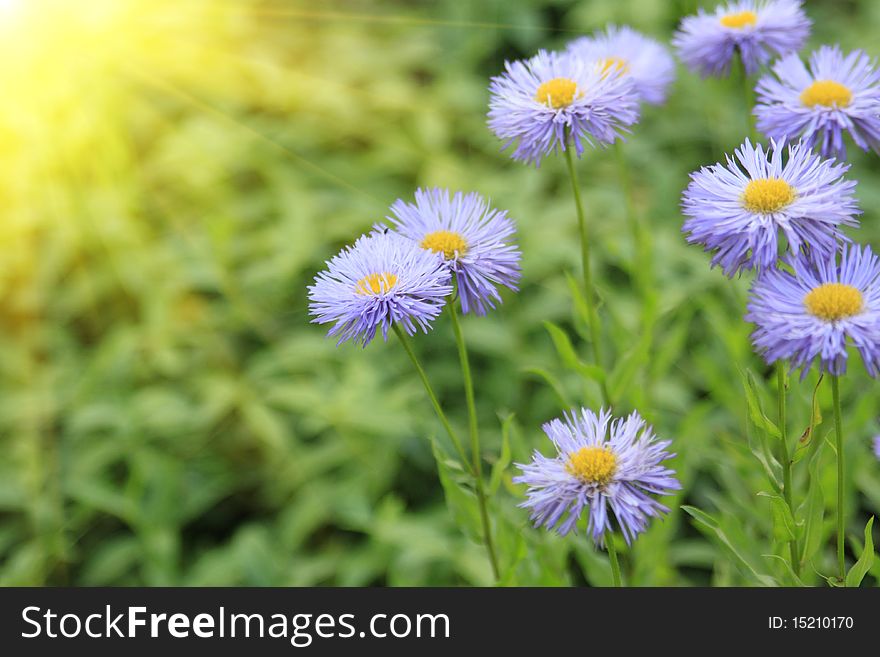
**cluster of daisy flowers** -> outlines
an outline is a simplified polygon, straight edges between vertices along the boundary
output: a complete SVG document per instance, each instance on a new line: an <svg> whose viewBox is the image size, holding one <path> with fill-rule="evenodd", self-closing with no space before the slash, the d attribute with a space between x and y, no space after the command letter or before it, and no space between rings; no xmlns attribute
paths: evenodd
<svg viewBox="0 0 880 657"><path fill-rule="evenodd" d="M755 324L754 345L770 364L782 360L806 374L815 361L823 372L838 375L845 373L849 343L859 349L869 373L876 376L880 362L880 305L878 301L880 266L870 248L853 245L842 229L858 227L860 210L854 195L856 182L845 178L851 166L845 162L844 132L861 148L877 150L880 145L880 70L859 50L845 56L838 46L823 46L811 55L808 68L796 52L804 43L810 24L797 1L781 0L774 2L735 2L684 20L675 41L684 62L703 74L725 73L738 53L748 73L754 73L775 55L781 57L757 83L756 127L768 137L768 145L753 145L748 138L726 161L695 171L682 197L683 229L690 243L701 245L712 255L711 263L730 277L749 271L756 273L746 319Z"/></svg>
<svg viewBox="0 0 880 657"><path fill-rule="evenodd" d="M396 200L386 220L330 260L309 289L310 309L315 323L331 324L329 336L366 345L380 332L384 340L392 328L412 335L418 331L427 332L446 304L458 302L463 313L485 314L500 301L499 287L516 290L520 275L520 254L514 242L516 228L505 212L491 208L480 196L435 189L416 191L414 201ZM629 28L613 26L574 41L562 52L541 51L528 60L507 63L503 74L491 80L489 126L513 151L512 158L537 165L549 154L572 147L580 157L587 146L612 144L638 120L640 103L661 104L674 77L674 60L663 45ZM528 485L528 502L536 522L553 528L567 510L568 514L558 529L562 534L573 530L583 511L588 508L590 533L597 545L603 545L615 522L628 542L646 528L648 519L668 510L654 498L679 489L673 472L661 464L670 457L668 441L659 441L637 413L612 422L610 412L581 410L544 426L559 453L554 460L537 456L533 465L523 467L522 482Z"/></svg>
<svg viewBox="0 0 880 657"><path fill-rule="evenodd" d="M768 139L765 145L746 139L727 160L695 171L681 201L687 242L702 246L728 277L755 273L745 320L754 323L753 344L768 364L785 362L805 375L813 365L835 377L845 373L849 346L858 350L871 377L880 373L880 260L869 247L852 243L844 228L858 228L860 211L845 156L845 134L861 149L880 151L880 71L862 51L844 54L838 46L823 46L804 63L798 54L812 27L799 0L737 0L685 18L671 42L686 67L704 77L727 75L736 60L747 77L776 61L757 83L756 126ZM493 209L479 194L418 189L413 201L396 200L386 219L330 260L308 291L313 322L331 324L329 335L364 345L393 328L401 338L429 329L445 306L458 304L464 314L484 315L501 301L500 288L517 289L521 273L514 224L505 211ZM612 145L634 129L643 104L662 105L675 75L675 64L665 45L628 27L611 26L571 42L559 51L542 51L527 59L505 63L503 72L490 80L488 124L513 159L538 167L545 158L563 151L567 157L579 217L587 306L592 303L584 216L571 152L582 158L588 147ZM535 524L567 535L586 517L586 531L597 546L608 548L613 572L617 571L613 535L618 530L629 544L657 517L669 511L658 499L682 488L666 462L674 456L637 411L616 419L609 410L579 408L543 425L556 453L548 457L537 451L513 481L527 485L524 503ZM435 409L452 437L453 433L420 366L416 363ZM485 540L498 577L489 523L484 519ZM478 449L474 450L476 492L482 496ZM466 387L471 383L463 342L459 346Z"/></svg>
<svg viewBox="0 0 880 657"><path fill-rule="evenodd" d="M607 146L622 138L639 119L641 103L662 105L675 74L675 63L664 45L628 27L609 26L604 30L576 39L559 52L541 51L530 59L505 63L505 71L490 82L489 127L503 142L503 149L512 148L513 159L536 165L549 155L571 149L580 158L588 146ZM588 533L596 545L613 550L613 533L619 530L628 544L647 527L649 519L669 511L655 498L668 495L681 488L673 471L662 464L675 455L666 450L671 442L659 440L636 411L628 417L612 420L611 411L580 408L544 425L544 431L557 451L551 459L536 451L530 464L517 464L523 473L513 481L527 485L525 503L535 524L566 534L577 531L578 521L586 514Z"/></svg>
<svg viewBox="0 0 880 657"><path fill-rule="evenodd" d="M391 206L391 229L380 225L332 258L309 289L310 309L316 323L332 323L328 336L338 336L339 343L351 340L366 346L380 330L386 341L389 329L396 325L411 336L419 330L427 332L455 290L464 313L484 314L500 300L499 286L515 290L520 276L520 254L514 242L515 226L505 211L496 210L477 194L454 193L440 189L416 190L414 203L398 200Z"/></svg>
<svg viewBox="0 0 880 657"><path fill-rule="evenodd" d="M862 150L880 152L880 70L859 50L846 54L837 46L823 46L810 55L807 66L797 52L808 35L809 23L798 2L779 0L772 2L736 2L685 20L675 41L685 62L704 75L726 73L734 56L739 54L746 76L755 73L775 56L780 57L756 84L757 101L753 110L757 129L768 138L769 147L744 142L727 161L694 172L682 198L686 238L712 254L711 266L720 266L728 276L754 271L745 320L753 324L752 342L755 350L778 369L780 422L785 423L785 369L800 370L802 379L814 368L831 377L838 468L837 523L838 582L846 583L843 442L838 378L846 373L849 350L857 350L870 377L880 375L880 260L870 246L854 243L842 229L858 227L860 210L854 196L856 182L847 179L845 134ZM784 425L779 428L784 499L794 517L791 465ZM792 571L797 575L801 560L796 534L790 538Z"/></svg>
<svg viewBox="0 0 880 657"><path fill-rule="evenodd" d="M799 50L808 38L811 24L798 0L740 0L716 7L712 14L700 9L697 14L684 19L673 41L681 59L689 68L705 77L712 75L726 75L730 70L732 63L738 55L746 73L750 75L756 73L760 67L775 57Z"/></svg>
<svg viewBox="0 0 880 657"><path fill-rule="evenodd" d="M718 6L711 14L701 10L697 14L684 19L673 41L681 59L690 69L704 76L728 74L734 61L741 60L745 75L753 75L775 58L770 71L761 77L756 84L757 102L753 110L759 130L771 140L795 142L801 140L824 156L846 157L844 137L846 132L861 150L880 150L880 72L873 61L860 49L845 54L839 46L824 45L809 55L806 65L798 53L808 39L811 23L798 0L741 0Z"/></svg>
<svg viewBox="0 0 880 657"><path fill-rule="evenodd" d="M543 158L557 151L573 147L578 157L582 156L587 146L608 145L621 138L639 119L640 103L661 104L674 77L674 61L665 46L627 27L609 26L606 30L574 40L562 51L541 51L529 60L506 62L504 72L490 82L489 127L504 143L504 148L513 147L513 159L539 165Z"/></svg>

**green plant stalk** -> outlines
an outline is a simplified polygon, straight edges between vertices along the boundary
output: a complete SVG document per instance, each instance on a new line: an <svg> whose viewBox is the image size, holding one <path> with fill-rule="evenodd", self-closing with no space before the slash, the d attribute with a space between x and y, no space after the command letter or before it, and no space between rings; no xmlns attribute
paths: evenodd
<svg viewBox="0 0 880 657"><path fill-rule="evenodd" d="M473 463L472 465L485 545L496 582L500 577L500 570L492 536L491 525L488 510L487 497L485 492L482 474L482 464L478 424L473 384L467 350L457 311L457 302L453 300L447 303L458 350L464 384L469 422L469 430Z"/></svg>
<svg viewBox="0 0 880 657"><path fill-rule="evenodd" d="M593 355L595 364L602 368L600 337L601 333L599 319L596 307L591 271L589 245L589 235L575 166L572 153L574 147L569 143L564 150L571 182L577 214L579 228L584 290ZM611 402L606 383L602 381L600 385L604 405L611 407Z"/></svg>
<svg viewBox="0 0 880 657"><path fill-rule="evenodd" d="M615 545L613 533L609 531L605 536L605 543L609 558L612 576L613 586L616 587L622 587L622 583L619 563Z"/></svg>
<svg viewBox="0 0 880 657"><path fill-rule="evenodd" d="M791 468L792 465L788 446L786 408L785 363L781 360L777 363L778 405L778 415L780 434L780 461L782 466L783 480L783 497L794 518L795 510L793 503L792 476ZM792 569L796 575L800 575L800 561L797 537L789 542Z"/></svg>
<svg viewBox="0 0 880 657"><path fill-rule="evenodd" d="M437 415L444 427L460 458L470 474L474 474L472 465L465 452L457 435L444 412L424 370L419 361L402 329L395 323L392 327L403 347L413 364L422 382Z"/></svg>
<svg viewBox="0 0 880 657"><path fill-rule="evenodd" d="M845 526L844 503L844 465L843 442L841 411L839 388L839 379L836 375L831 377L831 382L833 402L834 423L836 438L837 462L837 555L839 576L841 583L845 585L846 574L845 565Z"/></svg>

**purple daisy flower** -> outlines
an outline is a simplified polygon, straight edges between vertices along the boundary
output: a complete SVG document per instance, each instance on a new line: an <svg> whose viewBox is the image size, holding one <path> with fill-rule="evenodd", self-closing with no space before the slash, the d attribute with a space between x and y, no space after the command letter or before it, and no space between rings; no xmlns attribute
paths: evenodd
<svg viewBox="0 0 880 657"><path fill-rule="evenodd" d="M351 339L365 346L373 339L379 327L385 340L392 323L398 323L410 336L419 329L427 332L431 322L440 312L452 290L449 271L439 254L419 248L410 241L395 234L378 232L358 238L354 245L344 249L327 263L327 269L316 276L314 285L309 286L310 311L314 323L334 323L327 336L339 335L338 344Z"/></svg>
<svg viewBox="0 0 880 657"><path fill-rule="evenodd" d="M846 238L840 230L840 226L857 226L860 212L853 194L856 182L842 179L850 167L830 159L823 159L802 143L787 147L787 159L783 164L784 143L772 143L766 153L761 145L754 146L747 140L735 152L736 159L728 156L726 166L719 163L691 174L691 180L682 197L683 213L688 217L683 226L688 242L703 245L706 251L713 251L712 266L719 265L730 278L745 269L765 269L775 267L779 256L780 233L784 236L789 251L793 253L805 248L823 258L831 257Z"/></svg>
<svg viewBox="0 0 880 657"><path fill-rule="evenodd" d="M627 26L619 27L611 25L604 31L598 31L589 37L582 37L569 44L567 52L588 62L596 62L602 71L617 69L622 75L631 77L636 91L642 101L657 105L662 104L666 97L667 88L675 76L675 63L667 48L656 41Z"/></svg>
<svg viewBox="0 0 880 657"><path fill-rule="evenodd" d="M752 337L753 345L769 364L781 359L790 359L792 368L801 368L804 377L814 361L820 360L820 369L833 375L840 375L846 372L848 342L852 342L860 352L868 372L873 377L877 375L880 364L880 260L869 248L852 245L842 251L838 266L836 255L815 262L802 255L788 260L792 270L772 270L757 279L752 287L746 320L757 325Z"/></svg>
<svg viewBox="0 0 880 657"><path fill-rule="evenodd" d="M514 159L539 165L542 158L559 149L565 150L571 140L579 157L587 145L612 143L638 119L638 99L631 77L621 75L618 69L603 71L600 66L569 55L540 51L536 56L526 61L506 62L506 72L492 79L488 127L505 142L503 149L516 145L513 154Z"/></svg>
<svg viewBox="0 0 880 657"><path fill-rule="evenodd" d="M463 314L473 311L482 316L501 299L498 289L499 284L516 291L520 273L520 253L512 242L515 232L515 225L506 212L494 209L478 194L458 192L451 196L447 189L416 190L414 204L398 199L390 208L393 216L387 218L394 224L395 230L421 247L440 254L454 274Z"/></svg>
<svg viewBox="0 0 880 657"><path fill-rule="evenodd" d="M528 484L527 501L520 505L529 509L535 525L555 529L561 536L575 530L581 514L588 508L588 530L596 544L602 546L606 532L613 531L612 513L628 544L647 527L649 519L669 511L651 495L665 496L681 487L673 471L662 464L675 455L667 451L671 441L658 441L651 427L635 412L626 418L611 420L610 412L602 410L598 414L583 408L579 412L573 411L544 425L543 429L556 448L556 455L549 459L536 450L530 464L517 464L524 474L514 478L514 482Z"/></svg>
<svg viewBox="0 0 880 657"><path fill-rule="evenodd" d="M684 18L673 40L680 57L689 69L705 77L727 75L733 58L738 51L747 74L752 75L763 65L775 57L799 50L808 38L811 24L802 9L802 3L798 0L741 0L716 7L711 15L700 9L697 14Z"/></svg>
<svg viewBox="0 0 880 657"><path fill-rule="evenodd" d="M866 54L858 49L845 56L838 46L824 46L811 54L808 68L796 53L779 60L772 68L772 73L761 78L757 85L757 103L754 109L758 129L770 138L801 138L826 156L836 155L845 159L846 153L843 136L847 131L857 146L865 151L872 149L880 154L880 72Z"/></svg>

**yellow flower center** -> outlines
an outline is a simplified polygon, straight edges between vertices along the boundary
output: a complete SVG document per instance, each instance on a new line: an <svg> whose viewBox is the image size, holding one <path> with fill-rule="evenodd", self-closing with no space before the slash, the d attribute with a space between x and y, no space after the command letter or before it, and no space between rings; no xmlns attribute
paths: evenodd
<svg viewBox="0 0 880 657"><path fill-rule="evenodd" d="M864 306L862 293L856 288L850 285L839 283L825 283L811 290L804 298L804 303L811 314L827 321L834 321L853 316L861 312Z"/></svg>
<svg viewBox="0 0 880 657"><path fill-rule="evenodd" d="M390 291L396 284L399 278L394 274L385 272L383 273L373 273L359 280L356 285L356 293L362 295L375 295Z"/></svg>
<svg viewBox="0 0 880 657"><path fill-rule="evenodd" d="M846 107L852 102L852 93L849 88L844 85L832 80L816 80L801 93L800 97L801 101L805 106L812 107L819 105L827 107Z"/></svg>
<svg viewBox="0 0 880 657"><path fill-rule="evenodd" d="M577 86L576 82L570 79L561 77L552 79L543 83L539 86L535 96L537 101L555 109L558 109L570 105L573 101L577 92Z"/></svg>
<svg viewBox="0 0 880 657"><path fill-rule="evenodd" d="M741 29L746 26L756 25L757 15L751 11L743 11L741 12L726 14L720 18L720 22L723 26L731 28Z"/></svg>
<svg viewBox="0 0 880 657"><path fill-rule="evenodd" d="M601 72L602 78L606 78L610 73L615 72L622 75L628 73L630 69L628 62L624 59L616 56L610 56L598 61Z"/></svg>
<svg viewBox="0 0 880 657"><path fill-rule="evenodd" d="M445 259L452 259L458 255L464 255L467 249L467 244L464 238L458 233L445 230L440 230L427 234L420 243L420 247L436 252L442 252Z"/></svg>
<svg viewBox="0 0 880 657"><path fill-rule="evenodd" d="M603 447L584 447L570 455L565 467L568 472L583 482L605 486L610 482L617 469L617 458L609 448Z"/></svg>
<svg viewBox="0 0 880 657"><path fill-rule="evenodd" d="M785 181L777 178L767 178L751 180L746 187L742 197L743 207L752 212L765 214L775 212L783 208L792 202L796 197L795 189Z"/></svg>

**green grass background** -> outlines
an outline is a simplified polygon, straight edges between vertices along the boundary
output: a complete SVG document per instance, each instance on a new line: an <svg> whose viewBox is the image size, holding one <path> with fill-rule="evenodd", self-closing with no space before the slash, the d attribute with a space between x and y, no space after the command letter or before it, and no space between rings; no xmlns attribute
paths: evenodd
<svg viewBox="0 0 880 657"><path fill-rule="evenodd" d="M50 124L19 133L23 143L6 153L0 187L6 200L0 250L0 584L9 585L451 585L492 583L486 555L466 530L474 525L469 498L451 483L446 502L429 440L445 438L405 356L395 341L339 348L308 320L306 286L327 259L385 215L388 204L423 185L480 191L516 218L523 255L523 287L491 315L462 322L472 353L487 468L501 459L504 433L513 462L550 447L539 426L571 405L598 406L598 389L557 353L545 322L560 326L582 355L588 354L565 272L580 272L575 215L563 161L551 158L538 170L509 160L485 125L488 80L506 60L553 47L614 21L666 40L695 3L664 0L419 2L215 2L200 3L216 20L172 29L155 42L182 48L178 67L131 70L122 62L102 73L102 94L88 90ZM678 201L689 171L722 158L746 135L745 102L739 81L702 80L680 68L667 105L648 109L623 150L633 178L633 202L650 235L651 261L635 257L615 151L589 151L579 166L587 206L609 372L617 364L618 411L638 408L673 445L684 491L667 502L673 510L622 555L625 579L634 585L792 584L776 554L785 554L773 519L767 478L753 451L760 442L746 402L741 372L754 371L760 402L774 420L773 375L752 353L742 316L749 280L729 281L682 238ZM563 539L529 527L510 465L500 468L492 508L506 583L526 585L608 584L607 564L581 534ZM843 384L850 560L859 554L865 523L880 507L880 465L870 453L870 438L880 432L880 390L855 358ZM872 0L807 2L815 26L809 47L829 42L879 55L880 5ZM452 417L464 429L463 397L449 319L442 315L431 334L413 341ZM817 550L802 577L810 585L833 571L834 454L825 443L815 467L825 509ZM876 155L850 152L864 216L853 237L880 247L880 166ZM792 383L789 432L798 435L808 426L815 375ZM831 430L828 382L818 392L825 419L813 432L820 445ZM718 519L717 532L694 523L678 505L695 505ZM796 496L805 500L808 474L805 460L795 465ZM878 584L877 564L863 584Z"/></svg>

